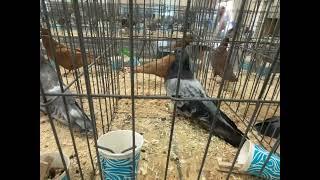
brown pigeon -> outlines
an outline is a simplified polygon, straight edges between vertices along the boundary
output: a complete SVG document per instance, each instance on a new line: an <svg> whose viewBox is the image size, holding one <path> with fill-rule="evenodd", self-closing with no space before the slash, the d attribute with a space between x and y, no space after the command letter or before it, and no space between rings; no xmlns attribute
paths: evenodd
<svg viewBox="0 0 320 180"><path fill-rule="evenodd" d="M227 65L227 67L225 73L226 73L225 80L232 82L236 82L238 79L234 73L233 74L233 69L232 64L227 64L226 63L228 55L228 53L229 53L227 49L229 41L229 38L227 37L223 39L218 48L216 48L213 52L212 62L212 66L214 70L214 76L215 76L219 75L222 79L224 75L224 69L226 65Z"/></svg>

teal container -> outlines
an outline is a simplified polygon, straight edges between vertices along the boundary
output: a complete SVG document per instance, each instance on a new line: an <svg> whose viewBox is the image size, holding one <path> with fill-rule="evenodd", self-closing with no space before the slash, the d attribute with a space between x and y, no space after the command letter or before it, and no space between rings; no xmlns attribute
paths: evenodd
<svg viewBox="0 0 320 180"><path fill-rule="evenodd" d="M115 131L111 131L101 136L97 141L98 145L112 150L114 152L110 152L99 148L99 157L101 164L102 170L103 180L118 180L133 179L132 175L134 171L137 178L138 168L139 168L140 152L144 141L143 136L136 132L135 133L135 141L136 146L135 151L135 171L132 167L133 159L132 154L132 150L126 151L124 152L122 151L131 147L132 147L132 134L133 134L131 130L117 130Z"/></svg>
<svg viewBox="0 0 320 180"><path fill-rule="evenodd" d="M247 172L247 173L252 175L261 177L268 180L279 180L280 178L280 158L278 155L273 153L270 157L268 161L267 160L267 159L269 155L271 153L262 147L247 140L244 144L240 151L239 158L238 156L237 163L242 166L241 171ZM260 172L263 167L262 174L260 176ZM265 163L266 163L265 167L263 168Z"/></svg>

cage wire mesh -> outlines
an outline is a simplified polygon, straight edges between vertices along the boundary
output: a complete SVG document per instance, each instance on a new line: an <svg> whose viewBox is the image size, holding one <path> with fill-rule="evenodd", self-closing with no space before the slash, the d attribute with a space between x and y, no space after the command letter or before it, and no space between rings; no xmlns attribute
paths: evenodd
<svg viewBox="0 0 320 180"><path fill-rule="evenodd" d="M41 37L41 53L48 58L58 77L56 91L52 92L45 86L46 82L40 80L40 104L47 113L51 104L59 102L60 107L68 112L70 98L74 98L86 117L92 121L86 126L92 126L92 132L75 131L72 121L72 113L55 116L50 113L41 114L41 152L57 151L70 157L71 164L67 172L68 179L102 179L101 167L98 158L97 138L111 130L128 129L142 133L145 139L139 163L138 179L254 179L254 176L233 173L234 164L239 154L240 148L235 148L218 138L188 119L175 115L172 100L180 101L167 95L164 78L148 73L136 73L132 71L152 62L162 63L172 52L179 41L185 42L184 37L191 34L193 38L189 45L185 47L190 57L194 77L199 80L211 100L218 100L218 109L227 114L243 133L248 135L249 139L272 152L280 153L280 136L269 136L257 132L253 125L279 115L280 107L280 0L168 0L120 0L116 1L106 0L40 0L40 25L41 33L46 29L49 33ZM220 76L215 76L215 70L213 66L214 56L222 41L228 34L232 30L228 47L227 63L236 77L236 81L230 81ZM216 161L219 157L233 163L227 172L220 171ZM62 64L67 58L72 59L70 67Z"/></svg>

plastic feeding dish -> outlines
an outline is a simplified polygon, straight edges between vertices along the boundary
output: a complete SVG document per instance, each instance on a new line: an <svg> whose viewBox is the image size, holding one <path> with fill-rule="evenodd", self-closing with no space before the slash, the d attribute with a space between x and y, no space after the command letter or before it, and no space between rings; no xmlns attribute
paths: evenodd
<svg viewBox="0 0 320 180"><path fill-rule="evenodd" d="M132 166L133 159L132 154L133 150L132 135L133 132L130 130L119 130L115 131L111 131L103 135L97 140L99 152L101 165L102 166L103 176L104 180L124 179L128 179L132 178L133 171ZM136 132L135 133L135 176L137 176L141 148L144 141L143 136Z"/></svg>

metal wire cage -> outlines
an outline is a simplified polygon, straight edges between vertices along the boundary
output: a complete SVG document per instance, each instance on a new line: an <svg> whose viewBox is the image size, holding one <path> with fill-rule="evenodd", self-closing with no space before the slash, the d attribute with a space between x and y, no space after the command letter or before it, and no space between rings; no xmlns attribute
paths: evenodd
<svg viewBox="0 0 320 180"><path fill-rule="evenodd" d="M56 54L52 42L49 49L41 46L40 51L49 58L58 76L60 92L56 93L47 92L40 79L40 102L47 110L54 100L61 99L61 107L67 110L68 97L73 97L93 124L93 134L81 134L73 130L69 115L67 115L65 124L57 122L51 114L41 115L41 119L48 119L41 122L41 152L57 151L70 156L71 164L66 173L69 179L87 179L102 178L97 142L97 138L110 131L120 129L128 129L142 133L145 139L139 164L138 179L231 179L255 179L252 175L236 174L234 167L241 148L234 148L188 119L176 115L175 109L171 107L172 102L182 101L184 98L175 98L167 96L163 78L148 73L132 73L138 67L159 60L173 51L171 44L185 38L188 32L195 37L190 45L186 47L189 53L195 78L199 80L210 98L200 99L206 101L217 101L218 109L226 113L251 140L273 153L280 153L280 135L268 136L257 132L253 125L280 114L280 0L223 0L218 1L208 0L172 0L164 1L130 0L126 1L92 0L40 0L40 25L42 29L48 29L53 40L67 48L70 52L73 65L80 59L82 66L68 70L61 65ZM220 81L215 76L211 63L214 54L228 30L233 28L234 32L228 47L227 63L231 64L238 81L231 82L222 77ZM227 171L220 171L217 165L217 158L227 159L231 164ZM221 7L225 8L225 13L221 16ZM125 71L126 67L130 68L130 73ZM78 58L76 53L82 53ZM91 54L90 58L84 54Z"/></svg>

